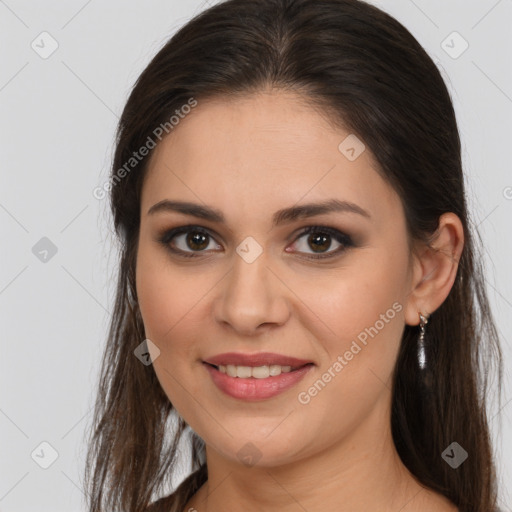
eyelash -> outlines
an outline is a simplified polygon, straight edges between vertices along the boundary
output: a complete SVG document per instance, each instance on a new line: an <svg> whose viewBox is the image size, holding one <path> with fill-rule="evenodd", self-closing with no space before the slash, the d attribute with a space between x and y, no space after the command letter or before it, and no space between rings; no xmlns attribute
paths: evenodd
<svg viewBox="0 0 512 512"><path fill-rule="evenodd" d="M310 254L305 258L316 260L335 257L346 251L349 248L355 246L351 237L336 229L325 226L308 226L298 234L293 243L294 243L305 235L312 233L326 234L335 239L338 243L342 244L340 248L328 253L323 253L316 255ZM214 239L211 233L207 230L199 226L191 225L187 225L169 230L165 232L157 238L157 241L172 253L187 258L201 257L198 253L204 251L195 251L189 252L174 248L170 244L173 238L184 233L194 232L199 233Z"/></svg>

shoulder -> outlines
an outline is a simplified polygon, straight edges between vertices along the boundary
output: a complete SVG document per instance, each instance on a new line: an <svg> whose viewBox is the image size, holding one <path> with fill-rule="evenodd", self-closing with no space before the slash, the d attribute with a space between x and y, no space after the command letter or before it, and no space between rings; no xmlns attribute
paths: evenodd
<svg viewBox="0 0 512 512"><path fill-rule="evenodd" d="M460 512L458 507L450 500L445 496L431 490L422 497L426 498L425 501L420 502L418 510L423 511L423 510L427 511L436 510L436 512Z"/></svg>
<svg viewBox="0 0 512 512"><path fill-rule="evenodd" d="M172 512L176 499L175 493L170 494L170 495L163 497L152 503L146 508L145 512Z"/></svg>
<svg viewBox="0 0 512 512"><path fill-rule="evenodd" d="M152 503L146 508L145 512L181 512L193 495L197 492L207 479L207 469L205 463L197 470L184 479L174 492L167 496L163 497Z"/></svg>

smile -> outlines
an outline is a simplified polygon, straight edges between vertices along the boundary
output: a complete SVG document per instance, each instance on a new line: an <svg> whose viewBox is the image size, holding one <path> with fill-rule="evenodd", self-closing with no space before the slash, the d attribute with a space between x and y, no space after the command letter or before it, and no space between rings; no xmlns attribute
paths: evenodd
<svg viewBox="0 0 512 512"><path fill-rule="evenodd" d="M313 367L314 363L308 363L298 367L275 365L268 365L253 367L248 366L222 365L217 366L203 361L203 364L217 388L225 394L233 398L250 401L255 401L269 399L289 389L298 383Z"/></svg>
<svg viewBox="0 0 512 512"><path fill-rule="evenodd" d="M267 378L271 376L277 376L283 373L287 373L291 371L295 371L299 367L292 368L291 366L271 365L258 366L256 367L236 365L220 365L216 368L222 373L224 373L232 377L245 378L249 378L253 377L258 379Z"/></svg>

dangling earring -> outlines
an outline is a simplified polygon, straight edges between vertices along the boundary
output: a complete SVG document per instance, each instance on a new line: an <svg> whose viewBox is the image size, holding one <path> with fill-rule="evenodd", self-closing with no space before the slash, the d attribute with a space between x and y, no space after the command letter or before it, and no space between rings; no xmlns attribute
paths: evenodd
<svg viewBox="0 0 512 512"><path fill-rule="evenodd" d="M418 356L419 366L421 370L425 370L427 365L425 345L425 327L428 322L429 317L428 313L425 317L423 314L419 313L420 319L420 334L418 340Z"/></svg>

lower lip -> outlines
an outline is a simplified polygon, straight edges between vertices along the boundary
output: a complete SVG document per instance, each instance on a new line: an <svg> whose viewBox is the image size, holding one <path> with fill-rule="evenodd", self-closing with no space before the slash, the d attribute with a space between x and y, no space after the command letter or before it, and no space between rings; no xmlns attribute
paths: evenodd
<svg viewBox="0 0 512 512"><path fill-rule="evenodd" d="M261 379L253 378L243 378L233 377L221 372L207 363L203 363L210 375L214 383L222 392L234 398L250 401L264 400L275 396L283 392L297 384L310 371L314 365L309 364L294 371L282 373L279 375Z"/></svg>

